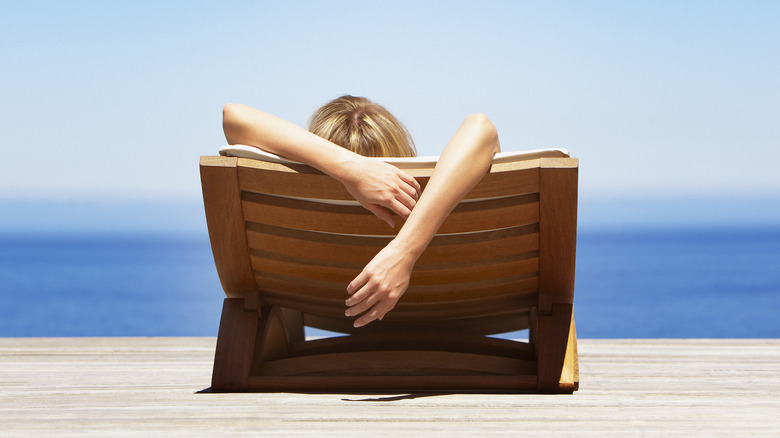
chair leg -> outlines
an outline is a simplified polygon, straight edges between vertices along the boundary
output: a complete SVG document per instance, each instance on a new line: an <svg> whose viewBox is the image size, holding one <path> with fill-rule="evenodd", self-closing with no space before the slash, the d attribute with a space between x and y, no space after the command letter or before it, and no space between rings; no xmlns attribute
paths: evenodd
<svg viewBox="0 0 780 438"><path fill-rule="evenodd" d="M259 316L258 311L245 311L243 298L226 298L223 303L223 307L217 341L212 379L212 391L234 391L247 389L247 380L251 371L256 341Z"/></svg>
<svg viewBox="0 0 780 438"><path fill-rule="evenodd" d="M550 315L537 315L535 335L538 371L539 392L570 393L577 389L579 379L578 372L578 358L576 344L576 333L573 320L572 305L562 304L554 304Z"/></svg>

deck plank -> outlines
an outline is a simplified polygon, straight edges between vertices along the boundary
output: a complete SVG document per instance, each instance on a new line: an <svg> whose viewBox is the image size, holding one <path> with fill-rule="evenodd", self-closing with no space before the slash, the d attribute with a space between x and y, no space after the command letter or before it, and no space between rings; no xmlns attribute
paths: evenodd
<svg viewBox="0 0 780 438"><path fill-rule="evenodd" d="M780 340L579 340L581 384L575 395L407 394L221 394L202 392L209 387L215 338L0 338L0 436L168 435L191 436L247 434L257 436L397 436L402 433L421 432L426 436L535 436L547 431L566 436L630 436L634 435L715 436L778 436L780 425Z"/></svg>

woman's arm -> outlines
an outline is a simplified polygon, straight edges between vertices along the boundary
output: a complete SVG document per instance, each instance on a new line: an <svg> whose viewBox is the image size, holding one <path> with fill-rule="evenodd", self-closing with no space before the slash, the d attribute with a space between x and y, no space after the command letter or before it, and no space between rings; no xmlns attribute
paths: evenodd
<svg viewBox="0 0 780 438"><path fill-rule="evenodd" d="M348 285L347 316L361 315L354 323L356 328L382 317L393 308L408 286L412 268L450 212L489 170L493 156L500 148L497 132L491 121L483 114L476 114L466 118L446 147L437 164L427 186L407 220L395 238L375 256L357 277Z"/></svg>
<svg viewBox="0 0 780 438"><path fill-rule="evenodd" d="M242 144L257 147L265 151L307 164L329 175L343 183L350 194L366 208L391 226L395 224L390 210L405 218L409 216L416 203L420 190L420 184L406 173L391 165L356 154L283 119L247 106L238 104L227 104L223 109L223 130L229 144Z"/></svg>

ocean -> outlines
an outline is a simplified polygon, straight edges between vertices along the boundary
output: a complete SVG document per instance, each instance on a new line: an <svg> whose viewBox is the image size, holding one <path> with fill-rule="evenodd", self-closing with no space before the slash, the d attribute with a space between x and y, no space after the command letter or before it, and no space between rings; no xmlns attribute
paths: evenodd
<svg viewBox="0 0 780 438"><path fill-rule="evenodd" d="M709 229L676 228L658 229L580 229L578 239L575 316L579 338L780 338L780 227L746 228L724 227ZM111 234L97 235L0 235L0 337L116 336L216 336L223 297L206 235Z"/></svg>

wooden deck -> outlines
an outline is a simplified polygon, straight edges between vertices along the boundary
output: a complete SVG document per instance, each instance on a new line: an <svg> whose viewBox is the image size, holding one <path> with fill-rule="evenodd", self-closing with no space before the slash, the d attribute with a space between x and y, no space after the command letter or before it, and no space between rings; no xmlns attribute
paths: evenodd
<svg viewBox="0 0 780 438"><path fill-rule="evenodd" d="M522 436L540 436L544 433L566 436L780 436L780 340L579 340L581 387L574 395L402 394L216 394L205 391L209 386L215 338L56 338L52 339L0 339L0 437L84 435L207 436L241 434L256 436L402 436Z"/></svg>

